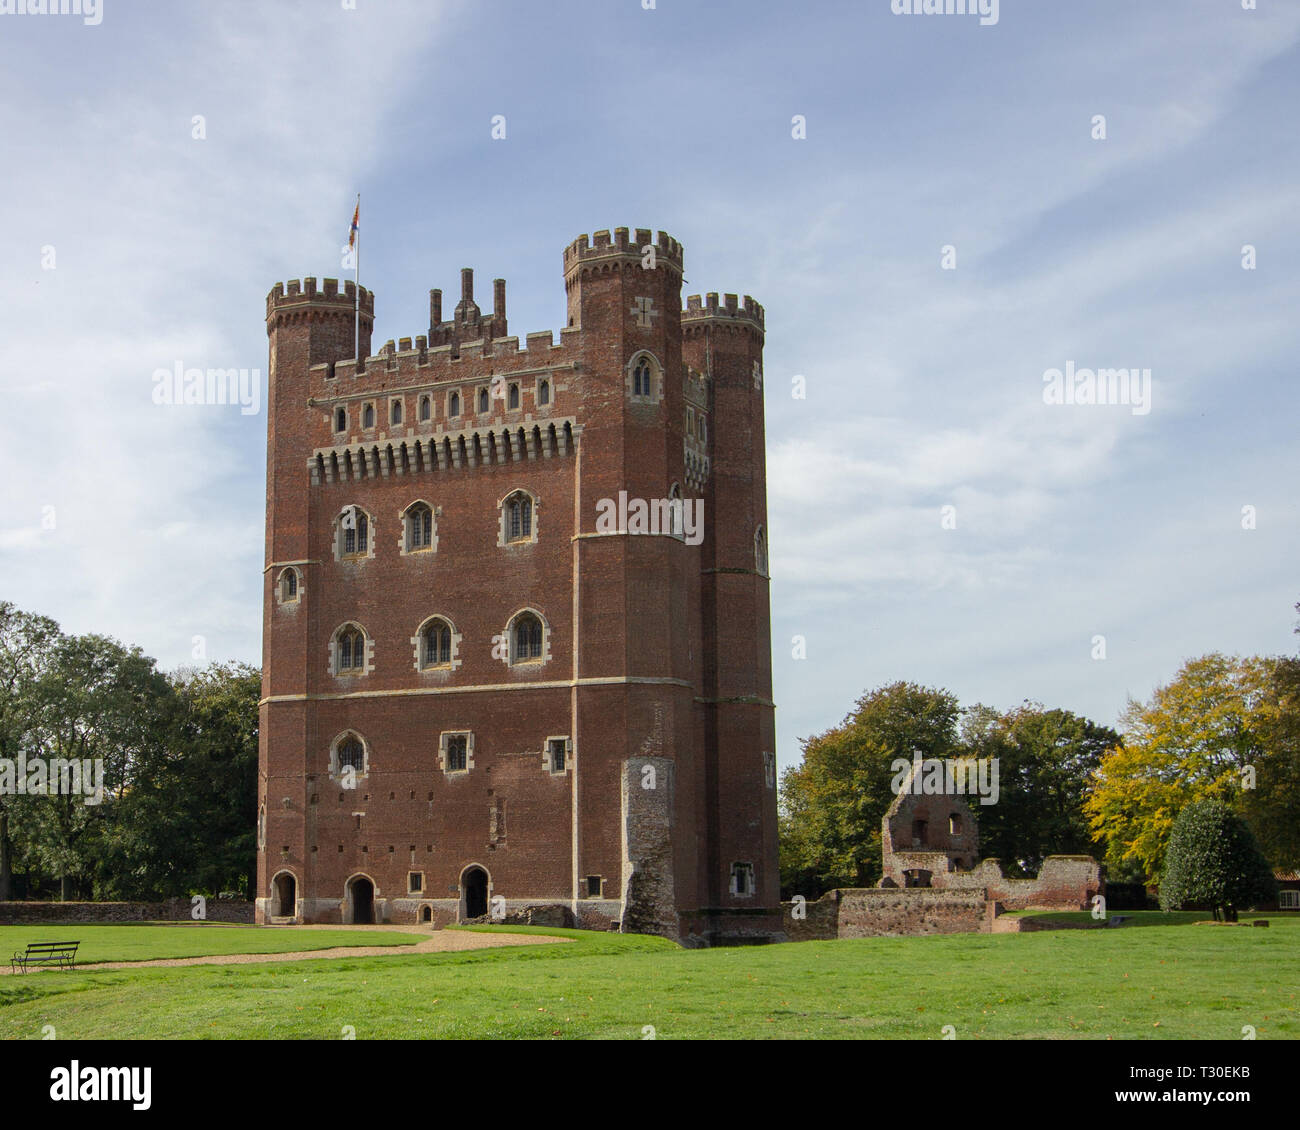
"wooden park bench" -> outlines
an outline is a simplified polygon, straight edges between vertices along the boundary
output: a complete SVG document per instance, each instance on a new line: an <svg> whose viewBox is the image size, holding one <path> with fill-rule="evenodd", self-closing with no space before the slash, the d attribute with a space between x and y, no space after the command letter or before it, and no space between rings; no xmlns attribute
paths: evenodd
<svg viewBox="0 0 1300 1130"><path fill-rule="evenodd" d="M28 944L25 951L14 953L11 959L11 973L21 969L24 973L32 966L56 966L69 969L75 967L75 955L80 941L71 942L36 942Z"/></svg>

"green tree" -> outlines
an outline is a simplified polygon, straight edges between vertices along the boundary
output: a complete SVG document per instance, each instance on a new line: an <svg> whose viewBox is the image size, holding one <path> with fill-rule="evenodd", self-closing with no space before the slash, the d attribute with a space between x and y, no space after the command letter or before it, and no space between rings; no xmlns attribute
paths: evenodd
<svg viewBox="0 0 1300 1130"><path fill-rule="evenodd" d="M1275 661L1257 722L1263 755L1257 764L1254 778L1241 793L1241 810L1257 832L1261 847L1277 869L1300 870L1300 658L1282 658Z"/></svg>
<svg viewBox="0 0 1300 1130"><path fill-rule="evenodd" d="M20 741L32 703L31 689L44 670L59 634L58 625L53 620L19 610L11 603L0 600L0 758L15 759L20 749ZM10 834L10 815L16 801L0 791L0 901L10 900L12 891L12 844Z"/></svg>
<svg viewBox="0 0 1300 1130"><path fill-rule="evenodd" d="M1244 813L1252 804L1267 805L1274 819L1294 824L1300 817L1300 796L1275 745L1277 735L1294 722L1276 691L1277 660L1258 657L1236 658L1215 653L1186 662L1171 683L1157 689L1149 703L1130 702L1122 717L1124 744L1108 752L1092 775L1092 787L1084 805L1092 833L1106 845L1106 860L1113 867L1136 863L1147 880L1158 879L1175 818L1193 800L1217 798ZM1253 799L1261 781L1265 787L1259 802Z"/></svg>
<svg viewBox="0 0 1300 1130"><path fill-rule="evenodd" d="M864 695L840 726L802 741L803 763L782 773L779 818L782 888L812 899L836 886L870 886L881 876L881 820L892 801L893 761L915 757L943 759L957 755L959 710L956 698L947 692L907 682L897 682Z"/></svg>
<svg viewBox="0 0 1300 1130"><path fill-rule="evenodd" d="M967 755L979 758L998 757L999 791L998 803L977 808L982 856L1001 860L1008 874L1036 875L1049 854L1089 854L1093 850L1092 837L1083 808L1089 778L1108 750L1120 746L1120 736L1114 730L1062 709L1047 709L1040 704L1027 702L1001 715L987 707L970 708L962 732Z"/></svg>
<svg viewBox="0 0 1300 1130"><path fill-rule="evenodd" d="M1223 913L1231 921L1235 921L1238 910L1276 897L1276 886L1271 869L1246 821L1221 800L1207 798L1189 802L1178 815L1171 832L1160 889L1160 906L1166 910L1177 909L1188 903L1203 903L1212 906L1216 920Z"/></svg>
<svg viewBox="0 0 1300 1130"><path fill-rule="evenodd" d="M40 759L48 766L57 759L89 762L102 771L103 797L64 793L14 797L14 824L20 833L25 861L59 877L62 899L72 898L74 888L93 890L96 876L101 876L118 809L144 767L165 747L171 720L172 690L152 659L105 636L89 635L80 637L59 636L43 672L31 683L20 744L30 764ZM52 788L58 775L46 772Z"/></svg>

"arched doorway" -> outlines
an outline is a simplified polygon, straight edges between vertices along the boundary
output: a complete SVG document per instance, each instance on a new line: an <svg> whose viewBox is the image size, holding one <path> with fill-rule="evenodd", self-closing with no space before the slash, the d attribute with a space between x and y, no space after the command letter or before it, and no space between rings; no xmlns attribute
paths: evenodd
<svg viewBox="0 0 1300 1130"><path fill-rule="evenodd" d="M292 873L282 872L275 877L273 887L272 917L293 917L296 913L296 880Z"/></svg>
<svg viewBox="0 0 1300 1130"><path fill-rule="evenodd" d="M374 885L366 876L357 876L350 880L347 889L347 911L345 922L352 924L374 924Z"/></svg>
<svg viewBox="0 0 1300 1130"><path fill-rule="evenodd" d="M482 867L472 866L462 874L463 907L465 919L477 918L488 914L488 875Z"/></svg>

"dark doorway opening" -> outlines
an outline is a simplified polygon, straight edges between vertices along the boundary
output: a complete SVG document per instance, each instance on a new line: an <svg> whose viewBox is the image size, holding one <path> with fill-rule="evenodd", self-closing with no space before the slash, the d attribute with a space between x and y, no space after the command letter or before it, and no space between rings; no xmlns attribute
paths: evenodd
<svg viewBox="0 0 1300 1130"><path fill-rule="evenodd" d="M471 919L486 915L488 908L488 875L481 867L472 867L465 872L462 878L464 895L465 917Z"/></svg>
<svg viewBox="0 0 1300 1130"><path fill-rule="evenodd" d="M374 888L370 880L364 877L356 877L349 884L349 921L353 924L374 924Z"/></svg>
<svg viewBox="0 0 1300 1130"><path fill-rule="evenodd" d="M282 873L275 878L274 885L274 893L272 911L272 917L293 917L296 912L296 881L293 875L288 873Z"/></svg>

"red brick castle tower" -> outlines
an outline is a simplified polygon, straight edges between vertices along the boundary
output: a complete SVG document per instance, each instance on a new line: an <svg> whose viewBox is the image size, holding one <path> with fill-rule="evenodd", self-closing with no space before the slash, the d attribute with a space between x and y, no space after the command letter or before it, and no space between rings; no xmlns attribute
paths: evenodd
<svg viewBox="0 0 1300 1130"><path fill-rule="evenodd" d="M504 280L495 280L491 315L479 310L468 269L451 319L443 320L441 291L432 291L429 333L370 352L375 300L361 291L359 361L354 360L354 288L331 279L276 286L267 298L270 372L257 921L446 923L476 918L555 922L660 934L693 946L781 938L766 529L762 365L764 312L749 296L681 300L682 246L665 234L621 228L580 237L563 252L569 324L559 332L508 337Z"/></svg>

